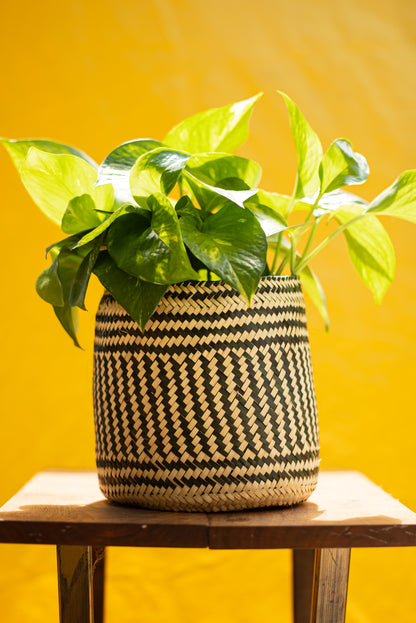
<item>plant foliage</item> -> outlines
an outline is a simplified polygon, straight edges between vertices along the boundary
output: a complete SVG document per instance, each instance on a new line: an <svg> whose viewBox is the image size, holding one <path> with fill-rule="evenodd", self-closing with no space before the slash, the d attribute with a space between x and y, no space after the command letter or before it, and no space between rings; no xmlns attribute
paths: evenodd
<svg viewBox="0 0 416 623"><path fill-rule="evenodd" d="M85 309L85 296L91 275L95 274L103 285L137 322L143 330L169 285L188 280L223 280L241 293L249 306L262 275L297 274L328 327L329 321L323 289L309 264L317 254L340 233L344 235L348 252L357 273L379 303L393 278L395 266L394 249L379 217L392 216L416 223L416 170L407 171L370 203L343 189L366 182L369 172L367 161L345 138L335 140L324 153L319 139L295 103L282 92L287 108L298 161L292 197L260 189L261 168L256 162L231 154L247 138L250 115L260 95L225 107L206 111L189 118L173 128L162 141L147 138L126 142L112 150L99 167L84 153L75 148L48 140L1 140L11 157L29 194L44 214L61 227L67 237L47 249L52 262L37 279L36 288L39 295L52 306L60 322L77 346L77 309Z"/></svg>

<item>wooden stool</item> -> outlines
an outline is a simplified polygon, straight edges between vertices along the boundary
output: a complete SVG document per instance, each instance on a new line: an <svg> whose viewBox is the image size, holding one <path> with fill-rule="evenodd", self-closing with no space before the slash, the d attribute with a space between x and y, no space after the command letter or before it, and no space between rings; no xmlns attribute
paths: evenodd
<svg viewBox="0 0 416 623"><path fill-rule="evenodd" d="M416 545L416 514L392 498L360 473L349 471L322 471L317 489L308 502L291 508L220 513L182 513L153 511L114 505L105 500L99 490L95 471L44 471L37 475L0 510L0 541L6 543L57 544L60 623L103 623L103 614L105 546L116 546L233 549L271 549L286 548L293 549L294 623L342 623L345 619L350 553L351 547L391 547Z"/></svg>

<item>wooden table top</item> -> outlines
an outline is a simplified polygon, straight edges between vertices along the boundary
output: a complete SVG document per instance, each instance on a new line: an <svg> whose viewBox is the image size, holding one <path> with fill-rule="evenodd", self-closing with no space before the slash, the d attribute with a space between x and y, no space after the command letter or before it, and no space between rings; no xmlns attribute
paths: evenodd
<svg viewBox="0 0 416 623"><path fill-rule="evenodd" d="M221 513L194 513L155 511L112 504L103 497L99 489L95 471L46 470L38 474L0 509L0 542L9 543L65 544L82 545L162 547L189 547L219 549L271 549L276 548L309 549L328 547L376 547L416 545L416 514L398 502L360 473L352 471L321 471L317 489L308 501L295 507Z"/></svg>

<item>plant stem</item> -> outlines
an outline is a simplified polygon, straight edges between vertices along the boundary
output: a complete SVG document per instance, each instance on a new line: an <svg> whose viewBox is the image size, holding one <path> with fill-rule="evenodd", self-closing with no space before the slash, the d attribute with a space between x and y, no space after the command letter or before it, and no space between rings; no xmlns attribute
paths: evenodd
<svg viewBox="0 0 416 623"><path fill-rule="evenodd" d="M319 251L320 251L331 241L340 233L346 229L354 223L358 221L366 216L365 213L356 217L345 223L338 228L333 232L326 238L306 257L302 257L299 262L297 266L297 271L299 272L305 268L312 258L316 256Z"/></svg>
<svg viewBox="0 0 416 623"><path fill-rule="evenodd" d="M281 231L278 235L276 243L276 247L270 271L270 274L273 275L276 268L277 263L280 250L281 242L283 234Z"/></svg>
<svg viewBox="0 0 416 623"><path fill-rule="evenodd" d="M292 236L291 240L290 257L290 266L291 274L293 275L295 274L296 256L296 243L294 238Z"/></svg>
<svg viewBox="0 0 416 623"><path fill-rule="evenodd" d="M281 275L281 274L286 263L287 263L288 255L286 254L283 258L280 265L279 266L276 272L276 275Z"/></svg>
<svg viewBox="0 0 416 623"><path fill-rule="evenodd" d="M298 270L299 272L299 266L307 255L308 252L312 243L315 233L319 223L319 219L316 219L313 225L308 239L302 254L299 260L295 266L296 273Z"/></svg>

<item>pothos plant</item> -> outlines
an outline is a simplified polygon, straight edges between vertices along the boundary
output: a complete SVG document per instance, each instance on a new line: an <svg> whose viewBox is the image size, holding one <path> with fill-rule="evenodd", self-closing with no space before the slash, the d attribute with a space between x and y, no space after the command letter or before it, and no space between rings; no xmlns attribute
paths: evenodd
<svg viewBox="0 0 416 623"><path fill-rule="evenodd" d="M37 293L52 306L58 319L77 345L77 309L85 309L85 297L90 278L93 273L143 330L169 285L189 280L222 280L240 292L249 305L262 276L288 274L299 275L304 287L328 325L328 316L323 289L309 265L314 257L342 232L353 264L358 274L379 302L393 278L395 266L394 249L379 216L394 216L416 223L416 170L408 170L370 203L342 189L366 182L370 170L365 158L354 150L347 139L336 139L324 153L319 139L293 101L282 93L288 109L298 165L293 194L289 196L260 189L261 167L254 161L231 154L247 138L249 118L259 96L225 107L206 111L187 119L172 129L162 141L146 138L127 142L114 149L99 166L83 152L73 147L48 140L1 140L11 157L29 194L45 215L60 226L66 237L50 246L47 251L52 261L36 282Z"/></svg>

